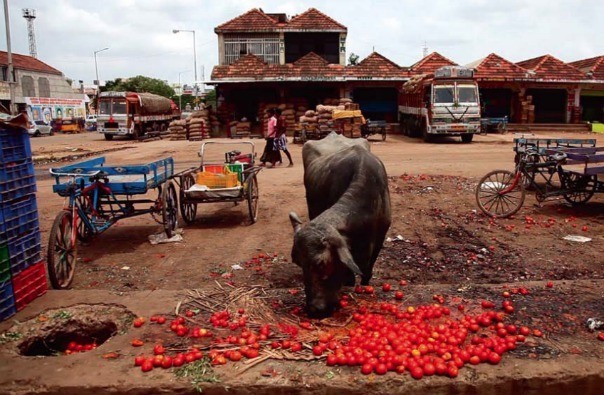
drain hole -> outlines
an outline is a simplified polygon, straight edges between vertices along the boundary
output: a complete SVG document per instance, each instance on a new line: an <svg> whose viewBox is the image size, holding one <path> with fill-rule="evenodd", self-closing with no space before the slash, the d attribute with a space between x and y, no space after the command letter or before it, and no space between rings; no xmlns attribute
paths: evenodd
<svg viewBox="0 0 604 395"><path fill-rule="evenodd" d="M70 320L60 327L47 333L42 336L33 336L26 339L18 346L20 354L26 356L49 356L63 354L68 350L71 342L82 346L91 345L99 346L117 333L118 327L113 321L97 322L85 322L74 320ZM87 351L84 346L84 349L77 351Z"/></svg>

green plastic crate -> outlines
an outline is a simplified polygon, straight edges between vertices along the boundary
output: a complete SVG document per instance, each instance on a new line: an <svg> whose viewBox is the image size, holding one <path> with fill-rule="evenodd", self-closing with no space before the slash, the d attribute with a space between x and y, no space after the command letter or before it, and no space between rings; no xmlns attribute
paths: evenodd
<svg viewBox="0 0 604 395"><path fill-rule="evenodd" d="M230 171L238 174L238 179L242 184L244 180L242 175L244 168L243 164L226 164L226 165Z"/></svg>
<svg viewBox="0 0 604 395"><path fill-rule="evenodd" d="M0 283L10 280L11 275L10 272L10 259L8 247L7 245L1 245L0 248Z"/></svg>

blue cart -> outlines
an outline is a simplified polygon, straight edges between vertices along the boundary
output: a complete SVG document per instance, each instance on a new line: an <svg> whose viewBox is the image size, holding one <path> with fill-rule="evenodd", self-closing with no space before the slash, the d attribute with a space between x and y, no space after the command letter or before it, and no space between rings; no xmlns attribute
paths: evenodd
<svg viewBox="0 0 604 395"><path fill-rule="evenodd" d="M157 222L163 224L166 235L171 238L178 225L178 204L176 188L172 178L174 174L174 162L171 157L142 165L106 166L104 156L59 168L50 169L50 174L56 178L52 191L66 198L64 209L56 216L50 234L47 255L48 274L54 289L67 289L73 281L77 256L77 241L87 241L106 230L121 219L150 213ZM158 189L157 199L133 198L137 195L145 195L150 189Z"/></svg>
<svg viewBox="0 0 604 395"><path fill-rule="evenodd" d="M481 118L480 121L481 127L481 131L485 134L491 132L496 131L501 134L505 134L507 130L508 119L507 115L503 117L497 117Z"/></svg>

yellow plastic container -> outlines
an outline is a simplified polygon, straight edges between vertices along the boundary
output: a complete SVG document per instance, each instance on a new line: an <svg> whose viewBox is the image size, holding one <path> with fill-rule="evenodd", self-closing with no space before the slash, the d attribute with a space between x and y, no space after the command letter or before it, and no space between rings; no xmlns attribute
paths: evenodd
<svg viewBox="0 0 604 395"><path fill-rule="evenodd" d="M204 185L211 189L224 188L232 188L238 185L238 173L227 172L223 174L211 173L212 172L204 172L206 171L197 173L196 183L200 185Z"/></svg>

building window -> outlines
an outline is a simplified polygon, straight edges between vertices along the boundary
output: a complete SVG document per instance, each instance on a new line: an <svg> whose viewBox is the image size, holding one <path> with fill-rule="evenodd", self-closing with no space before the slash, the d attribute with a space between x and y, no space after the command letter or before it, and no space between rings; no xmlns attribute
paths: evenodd
<svg viewBox="0 0 604 395"><path fill-rule="evenodd" d="M49 81L47 78L41 77L39 78L38 79L38 83L39 97L51 97L50 92L50 86Z"/></svg>
<svg viewBox="0 0 604 395"><path fill-rule="evenodd" d="M29 76L23 76L21 80L22 90L23 94L21 94L25 97L34 97L36 96L35 91L34 81L33 77Z"/></svg>
<svg viewBox="0 0 604 395"><path fill-rule="evenodd" d="M224 44L225 48L225 64L231 64L238 60L239 58L248 54L252 54L259 57L269 64L279 64L279 37L275 35L251 35L239 36L233 35L231 36L225 36Z"/></svg>

